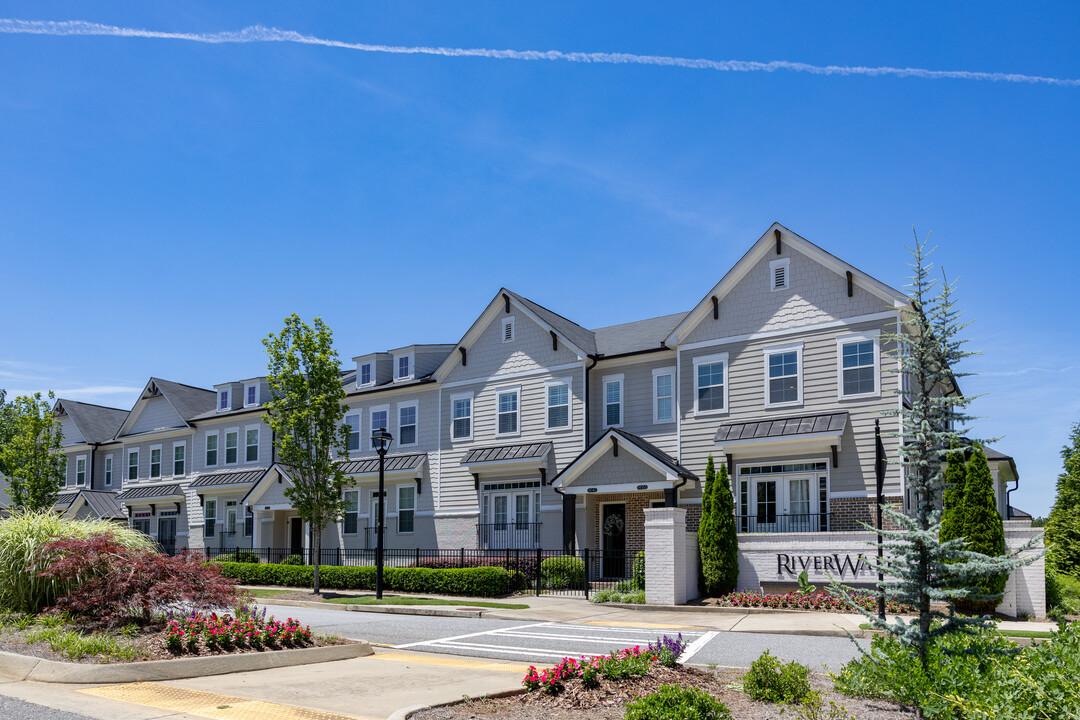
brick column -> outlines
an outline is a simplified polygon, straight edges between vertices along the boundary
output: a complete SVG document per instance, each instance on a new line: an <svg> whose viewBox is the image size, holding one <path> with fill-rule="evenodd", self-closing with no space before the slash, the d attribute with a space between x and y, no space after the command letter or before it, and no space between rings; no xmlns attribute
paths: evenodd
<svg viewBox="0 0 1080 720"><path fill-rule="evenodd" d="M686 603L686 509L677 507L645 508L645 555L646 571L645 586L646 602L650 604L679 605Z"/></svg>

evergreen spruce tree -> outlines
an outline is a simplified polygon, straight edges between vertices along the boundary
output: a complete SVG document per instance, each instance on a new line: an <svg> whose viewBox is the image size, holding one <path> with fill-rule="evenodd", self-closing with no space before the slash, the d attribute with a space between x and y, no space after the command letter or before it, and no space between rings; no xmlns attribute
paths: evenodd
<svg viewBox="0 0 1080 720"><path fill-rule="evenodd" d="M716 579L716 595L724 595L736 589L739 571L738 560L738 545L734 501L726 465L722 465L713 482L710 506L717 539L718 563L715 573Z"/></svg>
<svg viewBox="0 0 1080 720"><path fill-rule="evenodd" d="M993 481L983 448L976 445L967 468L967 478L961 500L958 528L958 536L964 539L966 549L994 558L1006 555L1006 545L1002 518L998 512L993 487ZM999 573L981 578L973 585L979 588L982 597L974 596L960 597L955 600L956 609L971 613L982 612L992 612L1005 587L1008 573Z"/></svg>
<svg viewBox="0 0 1080 720"><path fill-rule="evenodd" d="M965 411L972 398L960 394L955 381L963 375L954 370L961 360L972 354L964 349L960 334L966 327L952 297L953 288L946 279L940 283L931 279L926 244L917 238L911 250L910 306L904 310L900 328L881 339L892 344L904 379L905 407L891 413L902 415L899 454L911 499L910 515L884 506L883 513L898 529L881 531L884 558L866 558L867 565L887 576L881 587L887 598L915 606L918 616L910 622L898 617L887 623L855 602L851 590L834 580L831 588L853 608L863 613L873 628L881 630L913 648L924 668L928 666L929 646L937 636L959 631L969 631L989 625L989 617L962 617L933 609L931 603L983 595L976 583L1031 561L1017 558L1020 552L1032 549L1034 541L1007 558L991 557L963 548L963 538L940 541L941 504L945 481L941 458L960 439L960 426L972 419Z"/></svg>
<svg viewBox="0 0 1080 720"><path fill-rule="evenodd" d="M1048 567L1055 571L1080 579L1080 422L1073 425L1070 436L1070 444L1065 446L1061 452L1064 463L1064 472L1057 478L1056 497L1046 525L1046 534L1048 549Z"/></svg>
<svg viewBox="0 0 1080 720"><path fill-rule="evenodd" d="M945 473L944 503L939 538L942 542L964 536L960 529L967 474L967 468L962 451L953 451L947 454L947 467Z"/></svg>
<svg viewBox="0 0 1080 720"><path fill-rule="evenodd" d="M718 551L716 540L717 536L712 507L712 493L716 480L716 475L713 457L709 456L705 472L704 486L702 492L702 515L699 522L698 535L699 563L699 590L704 597L713 595L713 586L709 572L713 565L713 559Z"/></svg>

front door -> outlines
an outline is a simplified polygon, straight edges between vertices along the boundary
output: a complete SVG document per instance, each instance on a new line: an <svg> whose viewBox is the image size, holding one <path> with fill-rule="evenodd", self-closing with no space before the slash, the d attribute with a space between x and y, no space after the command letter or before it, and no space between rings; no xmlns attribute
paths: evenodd
<svg viewBox="0 0 1080 720"><path fill-rule="evenodd" d="M295 555L303 555L304 525L303 519L295 516L290 519L290 554Z"/></svg>
<svg viewBox="0 0 1080 720"><path fill-rule="evenodd" d="M175 552L176 536L176 518L171 517L159 518L158 525L158 542L165 552L171 554Z"/></svg>
<svg viewBox="0 0 1080 720"><path fill-rule="evenodd" d="M757 480L756 485L756 514L752 530L754 532L772 532L777 530L777 480Z"/></svg>
<svg viewBox="0 0 1080 720"><path fill-rule="evenodd" d="M626 507L624 503L610 503L602 505L601 520L602 552L603 550L602 575L606 578L626 578L625 549L626 530L625 526L626 514Z"/></svg>
<svg viewBox="0 0 1080 720"><path fill-rule="evenodd" d="M788 477L787 484L786 512L788 516L788 526L785 530L801 532L818 530L817 515L811 515L810 494L810 485L811 479L807 477Z"/></svg>
<svg viewBox="0 0 1080 720"><path fill-rule="evenodd" d="M483 518L481 524L481 546L486 549L521 549L539 547L539 493L529 492L485 494L483 502Z"/></svg>
<svg viewBox="0 0 1080 720"><path fill-rule="evenodd" d="M225 526L223 530L223 543L228 547L236 547L235 537L236 533L237 511L236 507L229 507L226 511L226 517Z"/></svg>

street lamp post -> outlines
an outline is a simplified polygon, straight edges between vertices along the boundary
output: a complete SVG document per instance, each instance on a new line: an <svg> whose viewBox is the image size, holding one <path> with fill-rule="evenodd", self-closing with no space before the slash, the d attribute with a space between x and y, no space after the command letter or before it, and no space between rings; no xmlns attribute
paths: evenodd
<svg viewBox="0 0 1080 720"><path fill-rule="evenodd" d="M379 476L377 504L378 508L378 513L376 530L377 534L376 563L376 599L382 599L383 595L384 540L385 495L384 486L384 458L392 442L392 435L384 428L377 428L372 431L372 443L379 456Z"/></svg>

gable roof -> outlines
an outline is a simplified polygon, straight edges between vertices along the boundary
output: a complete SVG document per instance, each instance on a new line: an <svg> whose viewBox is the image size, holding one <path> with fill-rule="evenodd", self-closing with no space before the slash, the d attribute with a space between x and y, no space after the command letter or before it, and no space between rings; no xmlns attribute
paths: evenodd
<svg viewBox="0 0 1080 720"><path fill-rule="evenodd" d="M139 398L117 432L116 437L122 436L138 416L142 406L154 395L154 390L164 396L185 424L190 426L190 421L199 415L215 408L216 392L154 377L150 377Z"/></svg>
<svg viewBox="0 0 1080 720"><path fill-rule="evenodd" d="M550 484L559 488L565 487L583 474L585 470L599 460L619 441L623 441L627 449L630 453L665 477L673 486L676 478L698 481L698 476L682 465L674 458L643 438L618 428L609 428L593 443L569 463L552 479Z"/></svg>
<svg viewBox="0 0 1080 720"><path fill-rule="evenodd" d="M682 312L669 315L599 328L593 330L598 353L607 357L651 350L664 349L664 341L670 333L690 312Z"/></svg>
<svg viewBox="0 0 1080 720"><path fill-rule="evenodd" d="M776 232L780 234L782 241L821 265L842 276L851 271L854 284L896 307L908 306L909 300L906 295L847 263L793 232L775 221L769 228L696 306L665 338L665 343L673 347L681 342L689 333L712 309L712 297L722 300L775 245Z"/></svg>
<svg viewBox="0 0 1080 720"><path fill-rule="evenodd" d="M99 518L109 520L119 520L127 517L119 501L118 493L111 491L102 491L82 490L73 499L67 511L68 516L78 510L80 501L84 502Z"/></svg>
<svg viewBox="0 0 1080 720"><path fill-rule="evenodd" d="M60 398L54 403L54 412L68 415L73 421L87 443L92 444L107 442L113 439L128 416L128 411L120 409Z"/></svg>
<svg viewBox="0 0 1080 720"><path fill-rule="evenodd" d="M524 297L504 288L503 292L515 299L527 309L533 312L540 320L587 354L593 354L597 352L595 336L593 332L554 312Z"/></svg>

